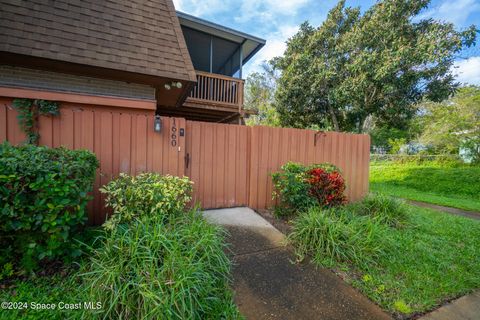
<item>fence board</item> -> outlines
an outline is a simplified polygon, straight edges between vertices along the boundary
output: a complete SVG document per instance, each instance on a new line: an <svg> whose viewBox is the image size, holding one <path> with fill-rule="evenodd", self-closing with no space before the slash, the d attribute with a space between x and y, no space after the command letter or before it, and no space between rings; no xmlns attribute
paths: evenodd
<svg viewBox="0 0 480 320"><path fill-rule="evenodd" d="M306 164L329 162L339 167L343 173L347 184L346 195L350 201L356 201L365 195L368 190L368 170L370 141L368 136L333 132L318 133L315 144L315 132L311 130L286 129L263 127L251 127L252 145L250 156L250 195L249 206L260 209L271 207L274 203L271 194L272 187L270 175L280 169L282 165L289 161L295 161ZM274 146L277 142L280 147L277 155L271 154L278 149Z"/></svg>
<svg viewBox="0 0 480 320"><path fill-rule="evenodd" d="M194 183L194 201L201 203L202 208L215 208L248 205L247 196L247 153L248 127L223 124L208 123L192 121L186 121L187 134L186 153L190 159L186 173Z"/></svg>

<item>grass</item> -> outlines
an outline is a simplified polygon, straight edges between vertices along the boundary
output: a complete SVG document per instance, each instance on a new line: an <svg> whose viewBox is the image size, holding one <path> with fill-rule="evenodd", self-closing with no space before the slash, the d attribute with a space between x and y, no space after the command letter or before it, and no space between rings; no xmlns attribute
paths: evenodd
<svg viewBox="0 0 480 320"><path fill-rule="evenodd" d="M89 270L82 275L90 301L100 301L105 308L97 313L101 316L110 319L235 319L240 317L237 309L233 302L233 296L229 287L230 273L230 262L224 251L225 247L222 229L207 223L196 210L192 210L164 224L162 217L140 219L125 227L119 226L104 238L104 245L91 257Z"/></svg>
<svg viewBox="0 0 480 320"><path fill-rule="evenodd" d="M387 161L385 162L373 162L370 167L370 187L372 191L403 198L474 211L480 211L480 166L455 166L433 162L415 163L404 163Z"/></svg>
<svg viewBox="0 0 480 320"><path fill-rule="evenodd" d="M480 287L480 248L477 243L480 236L480 221L449 215L426 209L403 205L404 217L402 224L394 227L375 217L378 213L369 215L359 214L358 204L335 210L314 209L296 219L292 233L289 237L300 255L310 254L316 264L333 268L345 275L346 280L383 308L399 318L409 317L435 308L447 300L466 294ZM350 234L363 234L372 241L347 241ZM330 226L344 230L337 233L323 231ZM337 253L333 255L327 247L334 247ZM365 218L370 219L369 223L365 223ZM330 222L325 217L330 217Z"/></svg>
<svg viewBox="0 0 480 320"><path fill-rule="evenodd" d="M470 292L474 289L480 287L480 250L477 239L480 235L480 222L423 209L414 209L410 214L411 226L404 229L396 229L385 231L384 253L374 262L359 270L363 277L353 277L353 284L364 292L373 300L391 312L404 313L424 312L434 308L446 300L454 298ZM404 304L407 308L401 309Z"/></svg>
<svg viewBox="0 0 480 320"><path fill-rule="evenodd" d="M60 309L59 302L65 303L67 307L71 304L87 301L81 294L78 288L81 282L77 275L75 270L71 269L64 275L47 276L27 279L22 280L18 279L6 285L0 292L0 301L7 302L22 303L22 309L4 309L0 312L2 320L31 319L50 319L55 320L72 319L77 319L81 317L81 309ZM56 309L44 309L37 307L36 303L49 304L56 304ZM26 309L24 303L28 303Z"/></svg>
<svg viewBox="0 0 480 320"><path fill-rule="evenodd" d="M123 224L111 231L105 231L101 233L89 251L90 256L84 257L80 264L80 268L71 268L63 275L36 277L4 282L0 291L0 301L27 302L27 308L20 310L1 310L0 319L161 319L237 319L241 318L237 308L233 302L233 296L230 286L230 261L225 253L224 230L207 223L197 211L193 210L171 219L167 224L160 218L143 218L129 224ZM31 303L35 302L45 304L55 304L55 309L33 310ZM101 308L97 310L89 310L84 307L83 302L101 303ZM74 309L59 310L60 302L68 304L82 304Z"/></svg>
<svg viewBox="0 0 480 320"><path fill-rule="evenodd" d="M21 280L9 264L0 269L0 297L3 302L26 302L27 304L15 304L23 310L1 310L0 319L168 319L237 319L242 318L233 300L233 294L230 288L230 261L225 252L224 230L205 221L197 209L187 209L186 205L190 200L191 183L188 179L154 174L144 174L136 177L124 175L105 186L102 190L107 196L107 204L113 208L114 218L100 228L86 233L86 241L82 247L85 254L82 260L78 261L79 270L70 269L67 274L48 277L31 277ZM50 268L46 264L39 274L47 274ZM36 310L36 302L43 304L42 310ZM75 310L60 310L64 305Z"/></svg>

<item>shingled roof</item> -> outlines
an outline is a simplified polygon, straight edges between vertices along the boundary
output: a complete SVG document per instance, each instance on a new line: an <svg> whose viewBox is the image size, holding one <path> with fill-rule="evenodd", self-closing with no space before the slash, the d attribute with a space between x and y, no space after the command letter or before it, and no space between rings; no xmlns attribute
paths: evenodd
<svg viewBox="0 0 480 320"><path fill-rule="evenodd" d="M124 71L156 77L169 78L188 81L196 81L195 73L175 11L172 0L27 0L0 0L0 52L4 52L110 69Z"/></svg>

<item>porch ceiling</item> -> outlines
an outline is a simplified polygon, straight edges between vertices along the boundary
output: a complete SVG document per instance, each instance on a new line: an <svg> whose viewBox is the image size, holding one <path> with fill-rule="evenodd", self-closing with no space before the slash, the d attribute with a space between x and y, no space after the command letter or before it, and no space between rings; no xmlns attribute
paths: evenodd
<svg viewBox="0 0 480 320"><path fill-rule="evenodd" d="M238 48L242 47L242 60L244 64L259 50L265 45L266 41L260 38L223 26L177 11L177 15L179 19L195 69L209 72L210 62L210 38L213 37L213 55L212 68L211 72L223 74L231 76L240 69L240 56ZM228 69L223 71L222 67ZM232 65L224 66L229 63Z"/></svg>

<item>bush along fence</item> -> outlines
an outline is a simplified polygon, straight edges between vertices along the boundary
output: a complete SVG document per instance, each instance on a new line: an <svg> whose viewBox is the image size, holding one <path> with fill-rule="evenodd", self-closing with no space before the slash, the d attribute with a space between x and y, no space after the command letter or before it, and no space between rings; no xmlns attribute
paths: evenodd
<svg viewBox="0 0 480 320"><path fill-rule="evenodd" d="M55 149L30 145L15 147L5 141L0 147L0 165L2 169L0 173L0 229L1 233L0 242L0 265L18 263L27 271L34 269L39 261L45 258L52 260L59 257L69 256L74 257L80 255L79 244L73 239L80 234L83 226L86 222L85 209L88 202L91 198L88 194L91 190L98 162L94 154L86 150L70 150L63 148ZM16 257L18 261L6 261L9 257Z"/></svg>
<svg viewBox="0 0 480 320"><path fill-rule="evenodd" d="M152 110L61 102L59 110L60 114L54 117L40 115L37 122L40 145L91 150L101 163L94 181L93 198L88 205L88 219L91 224L104 223L107 212L105 208L105 196L98 190L121 173L135 175L145 171L178 176L188 176L193 183L193 202L199 202L203 208L214 208L240 206L248 206L259 209L272 207L276 200L272 198L273 187L272 174L290 161L306 165L329 162L339 168L345 181L345 194L348 201L360 200L368 191L368 180L370 137L365 135L286 128L255 127L188 121L182 118L161 117L161 132L154 132L155 115ZM6 140L14 144L21 144L27 139L17 122L17 113L10 98L0 98L0 143Z"/></svg>

